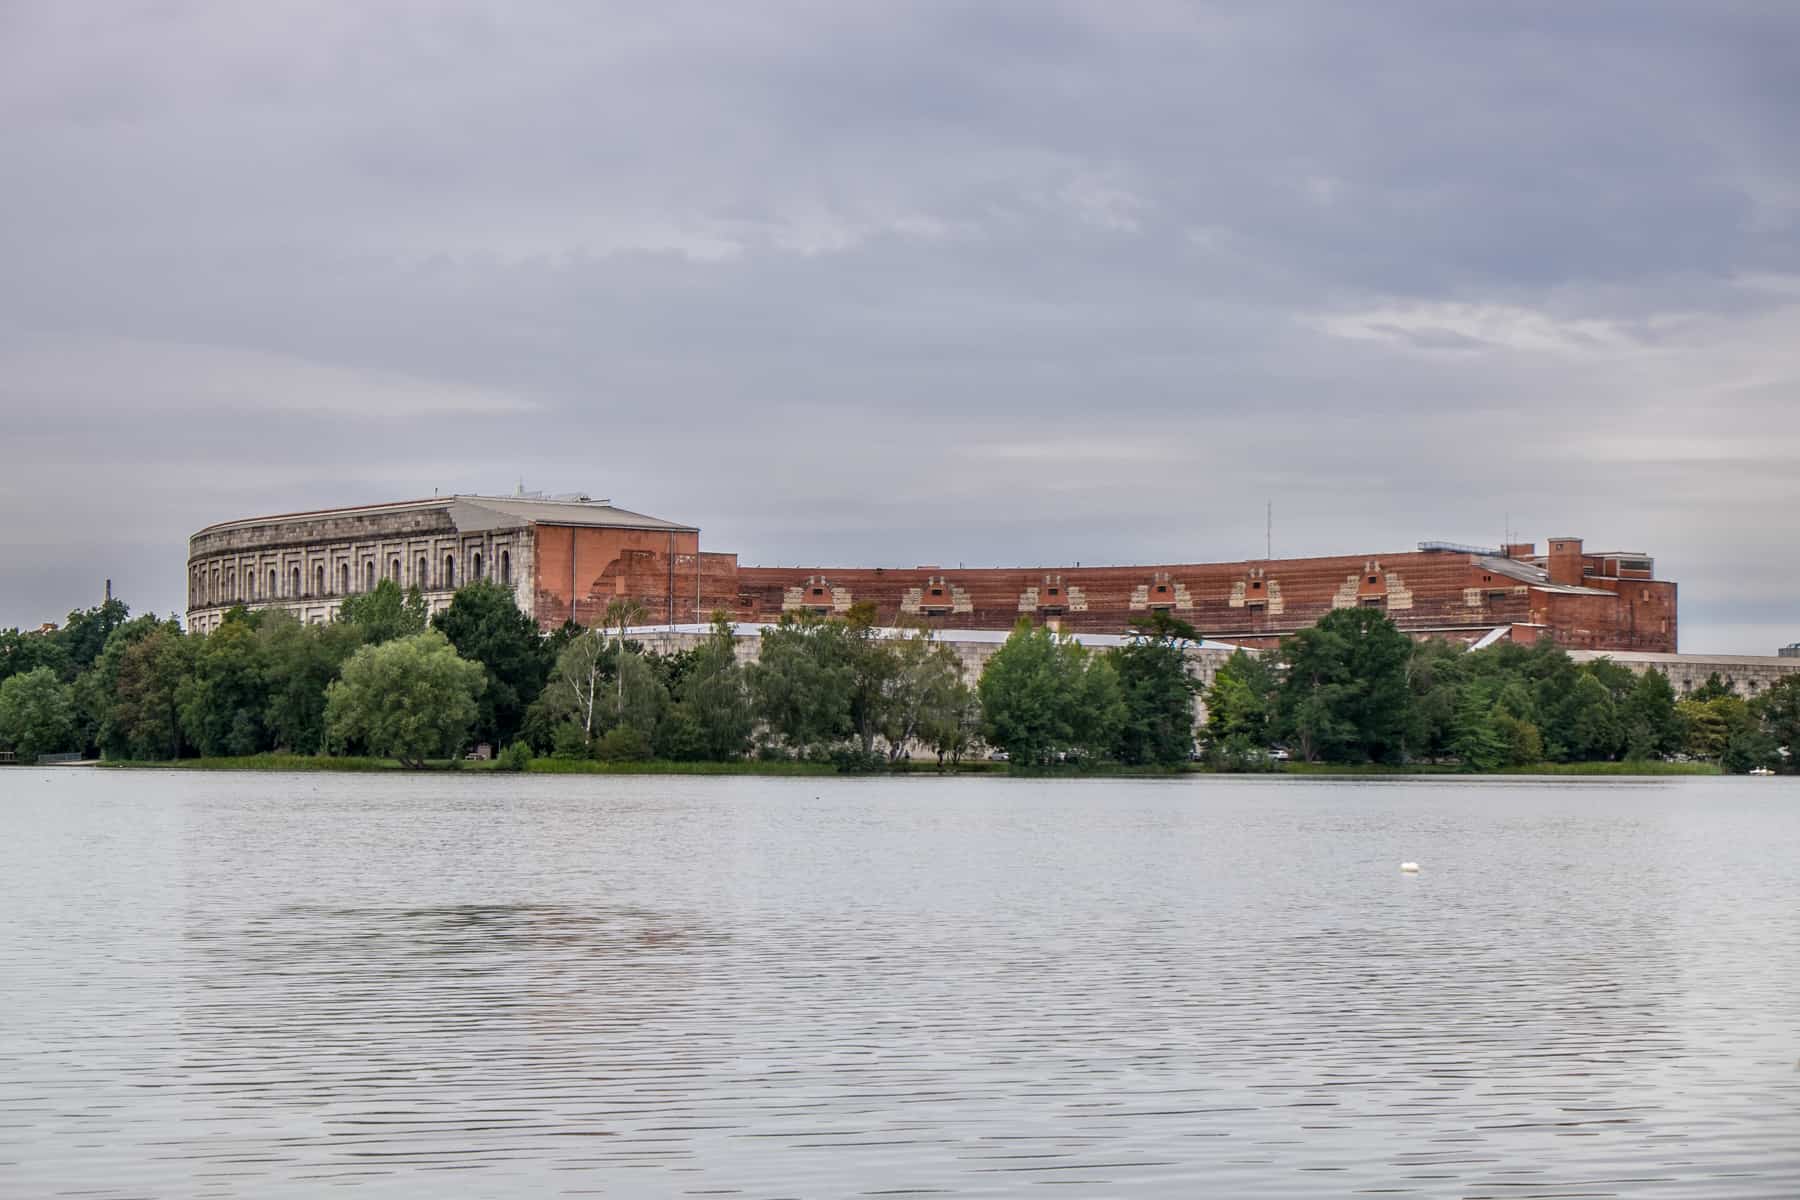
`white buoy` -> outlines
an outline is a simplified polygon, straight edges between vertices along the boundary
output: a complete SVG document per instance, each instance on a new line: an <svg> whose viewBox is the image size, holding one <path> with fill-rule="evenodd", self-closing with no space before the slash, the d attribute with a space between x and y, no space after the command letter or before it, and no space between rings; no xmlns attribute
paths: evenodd
<svg viewBox="0 0 1800 1200"><path fill-rule="evenodd" d="M1409 861L1400 864L1400 871L1404 873L1418 873L1420 869L1418 863Z"/></svg>

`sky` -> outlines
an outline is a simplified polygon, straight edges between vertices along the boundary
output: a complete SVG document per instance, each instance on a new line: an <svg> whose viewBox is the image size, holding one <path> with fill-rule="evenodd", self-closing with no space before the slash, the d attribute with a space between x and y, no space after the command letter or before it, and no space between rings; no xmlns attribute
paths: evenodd
<svg viewBox="0 0 1800 1200"><path fill-rule="evenodd" d="M1679 586L1682 650L1768 654L1800 635L1800 6L1780 0L1307 3L897 3L179 2L0 0L0 625L34 625L99 601L104 579L139 612L181 607L187 536L219 519L447 492L580 491L703 528L703 545L754 565L997 565L1214 561L1262 555L1267 509L1276 556L1409 550L1426 538L1482 544L1583 535L1591 548L1646 551Z"/></svg>

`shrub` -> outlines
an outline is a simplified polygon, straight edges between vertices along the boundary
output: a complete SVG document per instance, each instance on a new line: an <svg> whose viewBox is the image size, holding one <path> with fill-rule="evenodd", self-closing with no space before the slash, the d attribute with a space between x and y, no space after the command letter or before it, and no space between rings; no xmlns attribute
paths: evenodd
<svg viewBox="0 0 1800 1200"><path fill-rule="evenodd" d="M600 738L596 746L596 757L605 762L633 762L649 760L651 753L650 744L641 732L629 725L621 725L610 730Z"/></svg>

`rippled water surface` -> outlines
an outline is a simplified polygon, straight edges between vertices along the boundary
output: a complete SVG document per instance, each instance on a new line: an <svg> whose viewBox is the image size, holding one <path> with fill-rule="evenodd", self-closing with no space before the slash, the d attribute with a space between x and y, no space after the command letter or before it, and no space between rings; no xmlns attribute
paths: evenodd
<svg viewBox="0 0 1800 1200"><path fill-rule="evenodd" d="M1800 788L1786 779L1621 782L1229 780L1122 781L665 779L307 776L0 770L0 1194L7 1196L1021 1196L1800 1196Z"/></svg>

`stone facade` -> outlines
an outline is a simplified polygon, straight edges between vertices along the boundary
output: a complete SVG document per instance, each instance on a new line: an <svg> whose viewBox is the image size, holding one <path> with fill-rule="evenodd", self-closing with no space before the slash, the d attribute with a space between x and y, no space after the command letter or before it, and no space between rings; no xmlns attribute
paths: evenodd
<svg viewBox="0 0 1800 1200"><path fill-rule="evenodd" d="M533 497L451 497L232 521L208 527L189 539L187 625L196 632L215 630L230 607L281 608L312 624L332 619L346 598L372 590L384 578L421 591L433 613L448 605L457 587L476 579L489 579L512 589L521 609L548 629L568 618L594 624L614 597L635 600L649 618L693 619L706 569L694 529L586 500L549 501ZM716 608L726 597L716 594L708 598Z"/></svg>
<svg viewBox="0 0 1800 1200"><path fill-rule="evenodd" d="M1570 656L1579 662L1605 658L1638 674L1654 669L1665 673L1678 699L1701 687L1714 673L1741 698L1751 699L1786 677L1800 675L1800 657L1760 656L1581 651L1572 651Z"/></svg>

